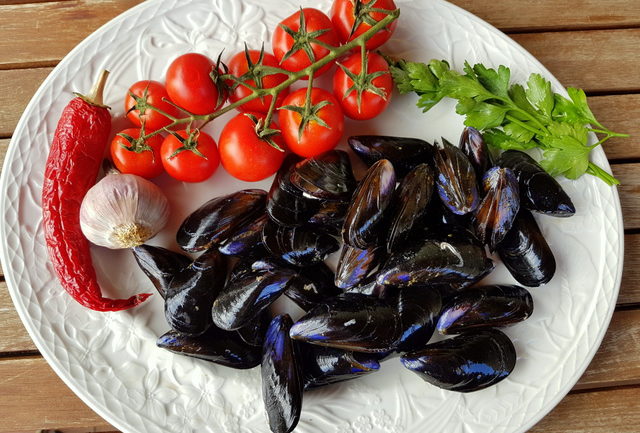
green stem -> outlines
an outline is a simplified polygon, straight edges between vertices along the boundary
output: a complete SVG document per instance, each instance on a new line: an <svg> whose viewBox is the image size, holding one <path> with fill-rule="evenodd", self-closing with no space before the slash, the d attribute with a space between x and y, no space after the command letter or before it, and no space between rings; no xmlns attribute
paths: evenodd
<svg viewBox="0 0 640 433"><path fill-rule="evenodd" d="M525 129L538 135L545 136L549 134L538 129L534 128L522 121L508 114L504 117L506 118L510 121L516 124L517 124Z"/></svg>
<svg viewBox="0 0 640 433"><path fill-rule="evenodd" d="M508 98L501 98L499 99L509 107L510 111L514 111L519 113L526 117L537 126L541 129L537 133L544 136L549 134L549 132L545 125L541 122L534 116L525 110L524 110L519 107Z"/></svg>
<svg viewBox="0 0 640 433"><path fill-rule="evenodd" d="M611 137L616 137L627 138L631 136L628 134L617 133L604 129L587 128L590 132L599 133L605 134Z"/></svg>
<svg viewBox="0 0 640 433"><path fill-rule="evenodd" d="M264 122L265 128L269 128L271 123L272 118L275 111L277 101L278 93L273 92L271 96L272 96L272 98L267 115Z"/></svg>
<svg viewBox="0 0 640 433"><path fill-rule="evenodd" d="M586 172L601 179L610 186L621 184L617 179L594 163L590 161Z"/></svg>

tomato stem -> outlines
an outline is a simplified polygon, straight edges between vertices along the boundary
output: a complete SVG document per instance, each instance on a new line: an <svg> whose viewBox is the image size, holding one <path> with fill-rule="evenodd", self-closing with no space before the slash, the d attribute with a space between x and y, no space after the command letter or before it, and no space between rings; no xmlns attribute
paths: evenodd
<svg viewBox="0 0 640 433"><path fill-rule="evenodd" d="M174 118L171 124L163 130L167 131L177 125L188 124L195 122L203 122L201 127L209 122L242 105L255 99L267 96L272 96L271 106L264 123L263 127L268 128L275 109L275 101L280 93L294 83L306 77L310 78L307 90L307 99L305 107L305 111L309 110L311 89L314 73L321 68L355 48L360 48L379 31L385 28L399 17L400 9L390 10L379 9L379 12L387 15L363 33L347 43L338 47L323 44L330 52L326 56L297 72L293 72L283 69L258 65L256 69L267 69L272 73L279 73L289 76L286 80L274 87L266 89L256 88L251 89L252 93L244 98L205 115L196 115L178 107L189 115L183 118ZM157 134L160 130L144 135L145 139ZM149 108L164 114L157 108L149 104Z"/></svg>

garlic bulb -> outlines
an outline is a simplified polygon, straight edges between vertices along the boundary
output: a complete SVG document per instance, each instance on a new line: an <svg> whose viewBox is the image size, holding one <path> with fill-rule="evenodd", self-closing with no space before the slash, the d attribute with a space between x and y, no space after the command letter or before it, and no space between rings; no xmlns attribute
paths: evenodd
<svg viewBox="0 0 640 433"><path fill-rule="evenodd" d="M97 245L113 249L128 248L140 245L158 233L167 224L169 213L169 207L168 200L159 187L147 180L135 175L127 174L108 174L88 191L81 205L80 214L81 230L88 240Z"/></svg>

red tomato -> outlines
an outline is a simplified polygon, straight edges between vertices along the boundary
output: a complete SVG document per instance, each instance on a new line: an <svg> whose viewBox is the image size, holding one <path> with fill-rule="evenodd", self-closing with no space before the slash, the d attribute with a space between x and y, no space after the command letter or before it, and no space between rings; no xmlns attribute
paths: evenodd
<svg viewBox="0 0 640 433"><path fill-rule="evenodd" d="M333 81L333 93L340 102L345 115L353 119L364 120L374 118L384 111L389 104L393 88L393 80L387 63L381 55L371 52L366 53L367 61L366 74L384 72L384 74L371 78L365 79L361 96L361 103L358 107L358 89L349 90L354 85L354 81L348 76L342 68L337 68ZM340 63L355 75L361 74L362 64L360 52L349 55ZM376 88L381 92L383 96L374 93Z"/></svg>
<svg viewBox="0 0 640 433"><path fill-rule="evenodd" d="M320 88L313 88L311 92L311 104L316 107L316 116L328 125L327 128L312 118L305 126L301 137L299 137L299 130L302 119L301 113L287 109L285 106L304 107L307 89L303 88L290 94L283 102L283 106L279 112L282 135L288 148L295 153L304 157L311 157L332 149L336 146L343 134L344 128L344 117L340 104L332 94ZM325 102L329 103L318 109L317 105Z"/></svg>
<svg viewBox="0 0 640 433"><path fill-rule="evenodd" d="M159 134L151 137L142 142L136 141L140 136L141 129L137 128L130 128L120 131L114 138L111 143L110 148L111 158L118 170L123 173L137 175L149 179L153 178L159 175L164 171L160 155L160 149L164 138ZM123 134L132 138L133 142L122 136Z"/></svg>
<svg viewBox="0 0 640 433"><path fill-rule="evenodd" d="M206 56L195 53L190 53L177 57L168 68L166 79L166 88L171 100L181 107L192 113L200 115L211 113L224 102L224 98L219 99L219 88L209 74L220 74L214 62Z"/></svg>
<svg viewBox="0 0 640 433"><path fill-rule="evenodd" d="M158 108L170 115L174 117L179 117L179 110L169 103L163 100L163 98L169 100L170 98L164 85L159 82L150 80L145 80L134 83L129 89L125 98L125 111L129 120L139 128L142 124L143 119L145 122L145 131L150 132L163 128L171 123L171 119L150 108L145 107L148 104ZM137 102L131 94L132 94L142 99Z"/></svg>
<svg viewBox="0 0 640 433"><path fill-rule="evenodd" d="M181 130L176 132L182 139L180 140L172 134L168 135L164 140L161 147L161 152L162 164L169 175L178 180L188 182L200 182L209 178L216 170L219 165L220 158L214 139L209 135L203 132L196 130L192 130L190 134L185 130ZM183 146L187 149L178 150Z"/></svg>
<svg viewBox="0 0 640 433"><path fill-rule="evenodd" d="M341 42L345 43L355 38L370 29L373 26L362 19L352 35L352 31L356 18L354 11L354 0L335 0L332 7L331 14L331 19L335 29L339 36ZM395 10L397 8L393 0L361 0L357 3L363 13L377 22L386 17L386 14L379 12L366 12L367 7L389 10ZM397 19L385 28L380 31L367 41L366 46L367 50L373 50L386 42L391 36L397 25Z"/></svg>
<svg viewBox="0 0 640 433"><path fill-rule="evenodd" d="M275 56L279 61L282 68L290 71L297 72L328 55L330 50L315 43L308 43L313 53L313 59L302 49L298 47L289 57L285 58L294 45L294 38L282 26L287 28L296 33L297 37L307 35L332 46L340 46L339 41L330 19L322 11L312 8L304 8L285 19L278 25L274 31L272 40L273 52ZM319 76L328 70L334 62L330 62L315 72L314 76ZM305 25L301 30L301 13L304 15Z"/></svg>
<svg viewBox="0 0 640 433"><path fill-rule="evenodd" d="M228 64L229 73L237 77L242 77L247 74L246 78L243 82L249 85L256 87L256 78L261 79L250 72L245 52L239 52L231 58ZM264 113L268 112L272 100L272 96L267 96L261 99L257 98L238 107L239 110L244 112L248 111ZM287 75L283 74L274 74L261 77L262 82L260 88L267 89L275 87L288 79ZM230 101L234 103L250 95L253 91L242 85L238 84L229 97ZM275 67L279 67L278 61L272 54L264 53L261 65ZM249 57L254 65L258 64L260 57L260 51L256 50L249 50ZM276 107L280 106L282 101L288 93L288 89L284 89L278 96L276 102Z"/></svg>
<svg viewBox="0 0 640 433"><path fill-rule="evenodd" d="M227 172L236 178L245 181L252 182L261 180L275 173L279 168L285 156L285 152L279 151L257 136L256 123L246 114L251 114L258 119L264 119L266 115L259 113L247 113L239 114L230 120L223 129L219 140L221 161ZM280 147L284 148L283 142L280 135L275 135L270 138ZM277 129L277 125L272 121L270 128Z"/></svg>

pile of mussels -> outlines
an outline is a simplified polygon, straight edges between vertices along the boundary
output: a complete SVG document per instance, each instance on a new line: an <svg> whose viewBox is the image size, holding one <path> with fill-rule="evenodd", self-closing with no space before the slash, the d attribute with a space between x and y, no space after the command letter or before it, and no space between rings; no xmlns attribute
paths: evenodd
<svg viewBox="0 0 640 433"><path fill-rule="evenodd" d="M144 245L133 249L137 261L165 299L165 316L172 330L158 339L158 347L242 370L261 365L263 396L271 429L276 433L292 431L300 417L303 389L350 379L378 370L380 361L394 352L401 353L401 362L429 383L448 390L466 392L479 390L503 380L514 369L516 354L511 340L497 328L527 319L533 311L533 298L525 288L513 285L472 286L495 268L486 251L495 251L518 282L528 287L548 283L555 271L555 260L530 211L566 218L575 212L574 205L558 183L524 152L506 151L493 164L479 132L467 127L458 148L445 141L439 147L417 139L377 136L349 137L350 148L370 167L363 179L356 183L347 153L336 150L303 161L289 155L268 192L251 188L209 201L186 218L177 234L178 244L187 252L203 252L196 260L162 248ZM283 294L307 312L295 324L287 314L271 317L268 307ZM324 262L326 256L340 248L339 238L343 243L335 275ZM428 344L434 331L455 337ZM226 255L239 258L228 273Z"/></svg>

